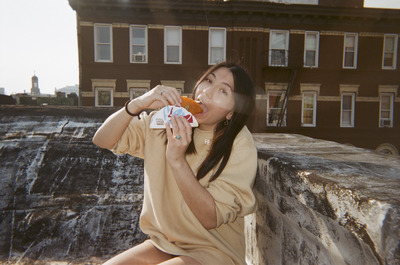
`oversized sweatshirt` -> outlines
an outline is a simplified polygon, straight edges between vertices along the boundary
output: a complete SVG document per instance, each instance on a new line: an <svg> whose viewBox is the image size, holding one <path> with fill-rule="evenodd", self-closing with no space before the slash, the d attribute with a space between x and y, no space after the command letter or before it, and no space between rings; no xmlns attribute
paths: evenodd
<svg viewBox="0 0 400 265"><path fill-rule="evenodd" d="M255 211L256 201L253 188L257 167L257 153L252 136L247 127L243 128L236 137L228 163L219 177L215 180L210 182L210 178L215 169L199 181L204 188L211 194L215 202L217 217L217 228L209 230L205 229L187 205L177 185L172 171L166 160L166 134L159 130L149 128L150 120L154 112L149 115L143 112L140 119L134 117L122 136L112 149L115 154L121 154L125 153L144 159L144 196L140 224L142 231L150 237L149 241L156 247L162 251L172 255L192 257L204 265L235 264L245 264L244 216ZM195 128L193 138L196 150L196 154L187 155L186 159L195 175L211 147L212 131L205 131Z"/></svg>

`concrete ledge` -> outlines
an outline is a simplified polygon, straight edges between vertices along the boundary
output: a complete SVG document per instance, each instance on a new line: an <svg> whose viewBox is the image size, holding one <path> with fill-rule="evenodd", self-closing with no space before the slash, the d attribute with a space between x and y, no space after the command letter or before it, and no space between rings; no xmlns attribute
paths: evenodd
<svg viewBox="0 0 400 265"><path fill-rule="evenodd" d="M279 134L254 134L259 152L259 174L256 184L256 188L259 205L257 213L247 218L248 258L249 264L350 264L354 265L377 264L400 264L400 157L386 156L367 150L297 135Z"/></svg>
<svg viewBox="0 0 400 265"><path fill-rule="evenodd" d="M116 156L93 145L90 139L112 109L24 107L0 107L0 240L0 264L99 264L108 258L146 239L138 226L138 218L141 208L143 178L143 161L129 156ZM258 212L247 217L247 258L249 264L320 264L329 265L400 264L400 158L379 154L372 151L291 134L254 134L259 152L259 173L255 187L259 203Z"/></svg>
<svg viewBox="0 0 400 265"><path fill-rule="evenodd" d="M22 107L0 108L0 256L0 264L100 264L108 258L145 240L146 236L141 232L138 223L143 197L143 160L125 155L117 157L109 151L101 149L94 145L91 140L96 130L110 113L111 109L36 107Z"/></svg>

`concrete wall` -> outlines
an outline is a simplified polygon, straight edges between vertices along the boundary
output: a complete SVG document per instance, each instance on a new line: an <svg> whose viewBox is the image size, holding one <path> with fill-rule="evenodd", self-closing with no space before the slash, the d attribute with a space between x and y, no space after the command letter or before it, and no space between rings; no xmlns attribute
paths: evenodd
<svg viewBox="0 0 400 265"><path fill-rule="evenodd" d="M10 108L1 108L0 113L0 230L0 265L7 261L13 264L32 264L36 259L44 262L67 261L80 264L99 263L121 251L143 241L146 237L139 228L138 221L141 208L143 184L143 161L126 155L116 157L111 152L98 148L92 144L91 139L95 131L109 114L115 110L88 108L37 108L22 106Z"/></svg>
<svg viewBox="0 0 400 265"><path fill-rule="evenodd" d="M54 262L99 263L121 251L143 241L146 237L140 230L138 224L142 195L142 160L126 156L117 157L105 150L95 147L91 142L91 138L97 128L114 109L82 108L44 108L20 106L0 107L0 263L30 264L38 260L43 264ZM385 156L366 150L292 134L254 134L259 151L259 174L255 187L259 201L257 213L247 217L248 264L400 264L400 158Z"/></svg>
<svg viewBox="0 0 400 265"><path fill-rule="evenodd" d="M386 156L367 150L297 135L283 134L256 134L255 137L259 151L259 175L255 186L259 203L257 213L247 218L248 228L248 260L250 264L314 264L335 265L400 264L400 157Z"/></svg>

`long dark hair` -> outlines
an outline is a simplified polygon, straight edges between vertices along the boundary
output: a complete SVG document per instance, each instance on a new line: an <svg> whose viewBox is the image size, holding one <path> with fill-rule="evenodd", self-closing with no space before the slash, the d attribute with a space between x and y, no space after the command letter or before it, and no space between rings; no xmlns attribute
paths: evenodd
<svg viewBox="0 0 400 265"><path fill-rule="evenodd" d="M214 180L221 174L229 159L235 138L245 125L248 118L251 114L255 103L255 91L253 83L249 75L242 67L237 64L229 62L223 62L209 68L197 82L193 91L192 97L194 97L199 84L211 73L222 67L228 68L232 73L234 81L234 113L229 121L225 120L221 121L216 127L212 142L211 150L199 168L196 176L198 180L202 179L209 172L219 164L217 171L211 176L210 181ZM187 154L196 152L193 140L188 147Z"/></svg>

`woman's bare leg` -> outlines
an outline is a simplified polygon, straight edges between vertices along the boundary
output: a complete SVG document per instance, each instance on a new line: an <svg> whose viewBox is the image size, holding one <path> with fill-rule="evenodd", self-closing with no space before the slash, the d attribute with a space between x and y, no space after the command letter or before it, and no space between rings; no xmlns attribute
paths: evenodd
<svg viewBox="0 0 400 265"><path fill-rule="evenodd" d="M104 263L104 265L143 265L152 264L152 265L161 263L170 259L174 257L168 254L161 251L155 247L149 242L144 242L112 258Z"/></svg>
<svg viewBox="0 0 400 265"><path fill-rule="evenodd" d="M194 259L190 257L184 256L180 256L168 260L161 263L159 264L162 265L201 265L201 263Z"/></svg>

